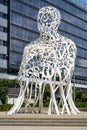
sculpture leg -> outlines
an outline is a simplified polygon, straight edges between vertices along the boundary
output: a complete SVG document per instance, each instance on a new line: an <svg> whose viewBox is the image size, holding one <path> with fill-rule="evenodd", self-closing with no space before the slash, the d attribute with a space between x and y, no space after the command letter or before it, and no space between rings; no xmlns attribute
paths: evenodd
<svg viewBox="0 0 87 130"><path fill-rule="evenodd" d="M71 96L68 97L68 101L71 107L72 109L73 107L73 109L72 113L75 114L81 113L80 112L76 107L73 101L72 96L72 87L69 94Z"/></svg>
<svg viewBox="0 0 87 130"><path fill-rule="evenodd" d="M43 103L42 90L42 81L39 85L39 111L37 112L41 113L43 110Z"/></svg>
<svg viewBox="0 0 87 130"><path fill-rule="evenodd" d="M51 114L52 110L52 108L53 106L51 105L54 105L56 113L59 115L59 112L57 104L55 97L55 91L52 85L53 84L50 84L51 94L50 104L49 105L48 114ZM52 103L53 103L54 104L52 104Z"/></svg>
<svg viewBox="0 0 87 130"><path fill-rule="evenodd" d="M25 112L33 112L33 110L36 114L35 108L34 108L37 103L37 102L39 98L39 96L37 96L36 92L38 88L37 85L37 83L35 83L31 82L33 83L29 84L28 88L27 91L28 89L27 95L27 99L25 107ZM35 99L32 99L32 98L33 84L34 86L35 84L35 91L34 95ZM33 108L30 104L31 102L30 103L31 98L34 102L33 104Z"/></svg>
<svg viewBox="0 0 87 130"><path fill-rule="evenodd" d="M28 86L28 82L29 81L25 82L23 86L21 86L20 92L18 97L14 105L10 110L8 113L9 114L15 114L19 112L19 110L21 107L24 101L25 95L26 90Z"/></svg>
<svg viewBox="0 0 87 130"><path fill-rule="evenodd" d="M48 115L51 115L51 109L52 97L51 97L48 110Z"/></svg>
<svg viewBox="0 0 87 130"><path fill-rule="evenodd" d="M32 92L33 86L33 82L31 83L29 83L27 91L27 97L26 101L27 99L25 107L25 112L28 112L31 108L30 101L32 97Z"/></svg>
<svg viewBox="0 0 87 130"><path fill-rule="evenodd" d="M79 110L75 107L72 97L72 88L71 83L72 82L68 83L65 89L65 93L63 94L65 94L65 98L67 105L68 103L68 108L70 108L70 113L75 114L79 113ZM62 110L62 115L66 107L64 103ZM68 112L68 111L67 110L67 112Z"/></svg>
<svg viewBox="0 0 87 130"><path fill-rule="evenodd" d="M72 115L73 114L77 114L74 109L71 102L72 94L71 89L72 91L71 81L67 86L66 90L67 88L66 99L68 102L69 106L71 110Z"/></svg>
<svg viewBox="0 0 87 130"><path fill-rule="evenodd" d="M64 114L65 108L67 112L69 115L70 113L70 112L66 98L66 95L63 88L63 85L61 85L60 88L61 95L63 103L62 111L61 114ZM68 95L67 94L67 96L68 96Z"/></svg>
<svg viewBox="0 0 87 130"><path fill-rule="evenodd" d="M76 114L79 114L80 112L76 106L75 105L71 96L70 99L69 99L73 107L76 112Z"/></svg>
<svg viewBox="0 0 87 130"><path fill-rule="evenodd" d="M44 83L44 86L42 86L42 83L39 83L39 86L36 82L35 87L35 98L33 106L31 108L30 101L30 100L32 96L32 89L31 91L32 87L30 87L30 95L27 101L26 108L29 107L29 111L32 112L33 110L36 114L35 107L39 99L39 108L38 112L41 113L43 109L43 98L44 90L46 85ZM36 94L37 88L39 91L38 95ZM31 84L31 86L32 86L32 85ZM36 95L37 95L37 96L36 97Z"/></svg>

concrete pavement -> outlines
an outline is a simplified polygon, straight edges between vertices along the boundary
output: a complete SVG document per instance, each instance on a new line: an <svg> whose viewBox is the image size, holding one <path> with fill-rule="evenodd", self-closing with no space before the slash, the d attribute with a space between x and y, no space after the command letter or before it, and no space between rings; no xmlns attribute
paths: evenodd
<svg viewBox="0 0 87 130"><path fill-rule="evenodd" d="M40 119L43 118L41 119L46 118L50 119L50 118L54 119L58 118L56 119L61 118L61 119L66 118L66 119L69 118L67 119L80 118L78 119L82 118L87 119L87 111L83 111L81 112L79 113L81 114L73 115L66 115L68 114L60 115L53 114L51 115L47 115L47 113L40 114L34 113L36 114L32 113L25 113L21 114L21 113L18 114L8 115L7 112L0 112L0 118L27 118L27 119L31 118L36 119L36 118Z"/></svg>
<svg viewBox="0 0 87 130"><path fill-rule="evenodd" d="M78 127L80 128L76 127L40 127L26 126L0 126L0 130L49 130L47 129L52 130L87 130L87 127Z"/></svg>
<svg viewBox="0 0 87 130"><path fill-rule="evenodd" d="M50 128L53 130L59 129L60 130L70 130L68 129L73 130L78 130L78 128L82 130L87 130L87 113L86 111L84 112L79 113L81 114L75 115L66 115L68 114L62 115L55 115L57 114L47 115L46 113L40 114L34 114L30 113L24 114L8 115L7 114L6 112L0 112L0 127L1 125L0 130L10 129L9 130L13 129L12 130L16 129L17 126L17 130L23 129L24 130L24 129L29 130L27 129L32 130L34 130L35 127L35 130L39 129L41 130L42 128L42 130Z"/></svg>

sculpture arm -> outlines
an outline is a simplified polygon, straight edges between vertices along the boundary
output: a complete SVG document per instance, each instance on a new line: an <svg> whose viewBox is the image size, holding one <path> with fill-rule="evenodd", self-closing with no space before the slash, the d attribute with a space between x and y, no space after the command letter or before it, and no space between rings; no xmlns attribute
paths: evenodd
<svg viewBox="0 0 87 130"><path fill-rule="evenodd" d="M18 75L21 76L23 76L24 78L25 74L26 66L27 64L30 60L35 54L34 55L34 51L32 51L33 45L31 44L26 46L25 46L23 54L22 62L21 63Z"/></svg>
<svg viewBox="0 0 87 130"><path fill-rule="evenodd" d="M23 55L20 67L18 74L19 76L23 75L24 69L25 71L25 67L27 60L27 54L28 56L27 52L28 54L27 49L27 45L24 49Z"/></svg>
<svg viewBox="0 0 87 130"><path fill-rule="evenodd" d="M34 56L36 56L38 54L38 50L39 46L38 44L35 44L35 42L31 42L33 43L27 45L24 49L23 57L22 60L19 71L18 75L24 77L25 77L26 74L25 74L28 66L29 69L29 61L30 63Z"/></svg>
<svg viewBox="0 0 87 130"><path fill-rule="evenodd" d="M74 67L76 55L77 49L75 43L70 40L69 39L70 44L68 48L69 59L72 61L72 64Z"/></svg>
<svg viewBox="0 0 87 130"><path fill-rule="evenodd" d="M76 55L77 49L75 43L70 40L69 39L69 44L70 42L68 49L68 59L70 66L69 64L70 70L71 75L73 75L74 68L75 64Z"/></svg>

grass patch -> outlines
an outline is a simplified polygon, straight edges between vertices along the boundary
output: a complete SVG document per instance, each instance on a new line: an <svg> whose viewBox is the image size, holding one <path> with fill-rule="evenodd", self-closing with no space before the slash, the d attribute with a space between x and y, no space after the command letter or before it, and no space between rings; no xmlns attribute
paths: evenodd
<svg viewBox="0 0 87 130"><path fill-rule="evenodd" d="M83 102L77 101L79 102L75 102L76 107L79 108L87 108L87 102Z"/></svg>
<svg viewBox="0 0 87 130"><path fill-rule="evenodd" d="M0 111L9 111L12 107L14 105L10 104L3 104L5 105L0 105Z"/></svg>

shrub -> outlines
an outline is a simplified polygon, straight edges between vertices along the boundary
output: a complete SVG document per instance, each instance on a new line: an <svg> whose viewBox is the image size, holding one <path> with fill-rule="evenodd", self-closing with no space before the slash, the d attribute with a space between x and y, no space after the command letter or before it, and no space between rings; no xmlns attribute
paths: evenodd
<svg viewBox="0 0 87 130"><path fill-rule="evenodd" d="M81 98L82 102L87 102L87 94L82 94Z"/></svg>
<svg viewBox="0 0 87 130"><path fill-rule="evenodd" d="M75 102L76 107L81 108L86 108L87 106L87 102Z"/></svg>
<svg viewBox="0 0 87 130"><path fill-rule="evenodd" d="M14 105L10 104L3 104L5 105L0 105L0 111L9 111L12 107Z"/></svg>

